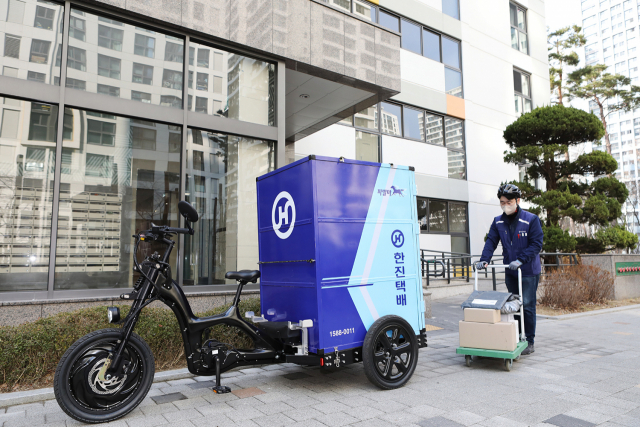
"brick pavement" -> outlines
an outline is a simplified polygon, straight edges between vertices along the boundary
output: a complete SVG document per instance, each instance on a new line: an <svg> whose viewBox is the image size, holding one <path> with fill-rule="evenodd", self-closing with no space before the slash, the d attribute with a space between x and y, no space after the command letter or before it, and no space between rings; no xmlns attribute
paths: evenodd
<svg viewBox="0 0 640 427"><path fill-rule="evenodd" d="M640 332L640 310L629 310L563 321L549 320L539 322L535 353L515 363L511 372L503 371L501 361L486 359L476 360L471 368L464 367L464 358L455 354L457 334L438 335L429 340L429 348L421 350L417 369L410 383L400 390L381 391L369 383L360 363L333 370L300 367L293 365L275 365L244 369L223 374L223 383L236 390L256 387L264 393L242 398L233 394L215 395L210 388L210 376L155 383L142 405L126 417L110 424L119 427L190 426L352 426L483 426L487 427L552 426L640 426L640 343L637 339ZM55 400L0 409L0 426L11 427L46 425L52 427L81 424L64 415Z"/></svg>

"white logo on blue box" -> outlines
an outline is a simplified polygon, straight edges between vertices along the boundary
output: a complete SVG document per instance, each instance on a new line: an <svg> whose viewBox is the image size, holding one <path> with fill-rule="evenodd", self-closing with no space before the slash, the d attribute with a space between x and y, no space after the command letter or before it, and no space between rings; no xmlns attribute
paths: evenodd
<svg viewBox="0 0 640 427"><path fill-rule="evenodd" d="M283 191L278 194L273 204L272 211L272 223L274 231L280 239L287 239L291 234L294 227L296 216L295 204L291 195L287 191ZM282 199L286 199L286 203L282 206L278 206L278 202ZM288 230L283 232L279 230L281 229L283 225L289 225ZM276 209L278 213L278 220L276 224ZM289 207L291 210L291 218L289 218Z"/></svg>

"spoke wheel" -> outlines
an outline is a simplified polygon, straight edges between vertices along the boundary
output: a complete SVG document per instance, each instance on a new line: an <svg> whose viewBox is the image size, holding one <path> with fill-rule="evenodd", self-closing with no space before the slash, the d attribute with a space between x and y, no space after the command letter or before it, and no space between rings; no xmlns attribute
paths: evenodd
<svg viewBox="0 0 640 427"><path fill-rule="evenodd" d="M413 329L405 320L400 317L391 315L380 318L369 328L364 342L363 355L365 372L369 380L374 384L384 389L392 389L400 387L408 382L416 367L418 355L418 344Z"/></svg>
<svg viewBox="0 0 640 427"><path fill-rule="evenodd" d="M100 379L100 372L110 353L115 352L122 332L118 329L106 329L93 332L76 341L63 356L56 371L54 381L54 392L59 405L71 417L81 422L94 423L113 421L125 415L137 407L147 394L152 382L155 369L153 356L147 344L134 333L123 353L123 373L116 375L105 374L104 379Z"/></svg>

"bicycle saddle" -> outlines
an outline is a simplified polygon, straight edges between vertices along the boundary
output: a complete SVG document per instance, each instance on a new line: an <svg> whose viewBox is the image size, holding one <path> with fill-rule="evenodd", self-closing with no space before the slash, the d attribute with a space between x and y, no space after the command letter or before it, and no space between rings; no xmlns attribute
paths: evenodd
<svg viewBox="0 0 640 427"><path fill-rule="evenodd" d="M260 276L260 271L256 270L242 270L240 271L230 271L225 274L225 278L229 279L233 279L248 282L255 282Z"/></svg>

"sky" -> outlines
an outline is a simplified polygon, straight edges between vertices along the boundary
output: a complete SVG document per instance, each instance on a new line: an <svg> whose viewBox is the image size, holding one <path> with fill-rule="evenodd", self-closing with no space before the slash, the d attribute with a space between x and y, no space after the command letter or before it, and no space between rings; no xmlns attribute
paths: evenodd
<svg viewBox="0 0 640 427"><path fill-rule="evenodd" d="M545 12L546 24L552 32L560 28L576 24L581 25L582 18L581 15L581 0L545 0Z"/></svg>

